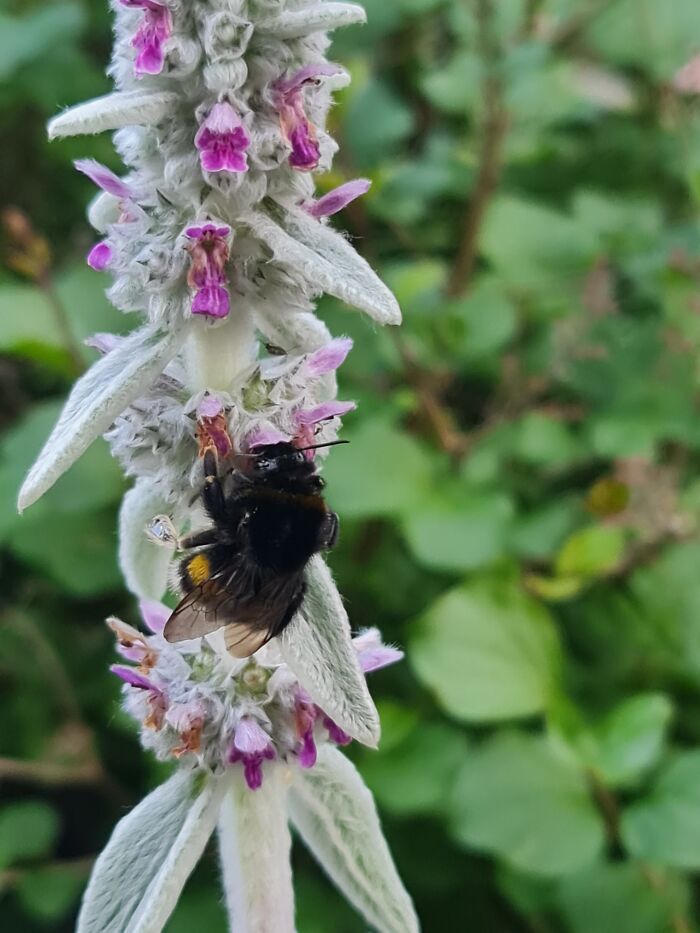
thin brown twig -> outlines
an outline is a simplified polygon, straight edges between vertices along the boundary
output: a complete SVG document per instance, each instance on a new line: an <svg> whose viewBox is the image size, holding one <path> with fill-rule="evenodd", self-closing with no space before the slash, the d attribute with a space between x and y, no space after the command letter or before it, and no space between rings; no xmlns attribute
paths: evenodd
<svg viewBox="0 0 700 933"><path fill-rule="evenodd" d="M87 876L95 863L97 856L86 856L70 859L58 860L29 868L19 868L15 867L0 871L0 893L8 888L16 885L28 874L38 867L43 871L69 872L79 877Z"/></svg>
<svg viewBox="0 0 700 933"><path fill-rule="evenodd" d="M503 147L509 123L504 98L504 84L500 69L501 49L494 30L495 0L476 0L477 35L484 72L482 84L482 94L484 102L484 117L482 135L482 142L474 188L466 213L456 258L446 288L447 296L454 297L463 294L469 287L476 262L479 236L488 206L497 187L502 167Z"/></svg>
<svg viewBox="0 0 700 933"><path fill-rule="evenodd" d="M102 769L96 760L89 760L75 765L43 760L26 760L0 757L0 781L5 780L29 783L47 787L62 786L77 786L98 784L103 781L104 775Z"/></svg>
<svg viewBox="0 0 700 933"><path fill-rule="evenodd" d="M82 356L80 346L73 331L69 316L56 288L51 273L47 273L38 280L37 284L44 294L49 305L66 351L70 358L72 366L77 376L85 370L85 362Z"/></svg>

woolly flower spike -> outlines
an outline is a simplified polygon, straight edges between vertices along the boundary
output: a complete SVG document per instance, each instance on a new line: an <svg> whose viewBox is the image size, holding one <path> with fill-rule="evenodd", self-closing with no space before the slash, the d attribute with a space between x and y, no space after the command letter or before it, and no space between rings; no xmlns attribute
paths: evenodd
<svg viewBox="0 0 700 933"><path fill-rule="evenodd" d="M287 823L290 818L325 869L372 925L389 933L411 933L419 928L410 901L401 885L383 839L374 806L355 769L335 749L351 739L310 697L271 644L249 660L235 662L206 643L175 647L167 643L160 632L169 610L154 603L141 604L145 622L156 631L146 635L118 620L109 619L120 653L131 652L138 667L114 665L111 670L124 682L124 708L142 724L143 741L160 758L180 761L179 771L118 825L92 876L78 923L78 931L99 930L108 900L114 930L136 929L161 930L218 819L226 892L234 929L292 931L293 908ZM383 645L377 631L371 628L353 640L354 650L363 670L376 670L401 659L402 652ZM135 827L142 847L137 861L145 877L136 877L131 852ZM254 883L255 873L266 879L263 886ZM115 890L110 877L121 878Z"/></svg>
<svg viewBox="0 0 700 933"><path fill-rule="evenodd" d="M134 69L136 75L157 75L163 70L165 56L165 44L172 34L172 19L169 9L165 5L154 0L118 0L124 7L143 10L144 16L131 42L137 53Z"/></svg>
<svg viewBox="0 0 700 933"><path fill-rule="evenodd" d="M193 241L187 248L191 258L191 263L187 281L189 286L196 290L191 310L193 314L207 315L213 318L221 318L229 315L230 303L225 269L229 256L229 250L226 238L231 234L229 226L216 227L210 223L200 227L190 227L185 232L186 236Z"/></svg>
<svg viewBox="0 0 700 933"><path fill-rule="evenodd" d="M250 144L250 138L239 116L231 105L224 101L214 105L195 137L195 146L199 151L202 168L209 172L245 172L248 167L245 151Z"/></svg>
<svg viewBox="0 0 700 933"><path fill-rule="evenodd" d="M254 933L294 933L294 902L290 862L290 821L334 882L379 933L414 933L419 925L387 849L371 795L339 748L352 740L376 748L381 726L364 674L401 658L371 630L353 639L345 606L322 555L316 551L299 571L301 600L290 604L283 630L250 658L239 662L225 650L225 630L171 646L162 634L170 612L160 601L178 583L179 545L229 547L225 521L213 527L201 493L215 462L223 501L255 477L258 445L326 446L304 452L322 462L353 402L337 401L336 372L352 346L347 337L334 339L314 311L314 300L326 292L383 324L399 324L401 310L388 288L327 219L368 189L366 179L351 181L315 200L312 178L297 179L290 169L308 173L329 162L335 146L324 130L332 82L343 70L325 60L326 30L365 19L355 4L314 0L210 0L111 0L115 9L114 92L64 112L50 124L51 137L113 131L116 150L129 170L125 179L91 159L75 163L100 189L87 214L99 237L88 258L92 268L110 273L109 299L120 310L142 316L126 337L100 334L89 343L101 354L74 385L62 413L20 491L18 508L30 506L103 434L134 485L125 496L119 516L119 560L128 588L139 597L147 632L110 618L120 658L112 670L122 682L123 704L140 725L142 743L174 766L174 774L120 822L94 869L83 903L76 933L160 933L212 833L218 829L224 886L232 930ZM288 460L303 469L302 459L289 450ZM331 545L333 521L323 537ZM250 588L258 571L252 558Z"/></svg>
<svg viewBox="0 0 700 933"><path fill-rule="evenodd" d="M273 94L275 105L280 115L280 120L283 137L291 148L289 163L291 167L300 171L311 171L317 167L320 157L320 151L315 127L305 114L303 95L304 88L320 84L320 78L339 74L343 71L337 66L325 63L314 65L307 65L288 78L277 81L273 87Z"/></svg>

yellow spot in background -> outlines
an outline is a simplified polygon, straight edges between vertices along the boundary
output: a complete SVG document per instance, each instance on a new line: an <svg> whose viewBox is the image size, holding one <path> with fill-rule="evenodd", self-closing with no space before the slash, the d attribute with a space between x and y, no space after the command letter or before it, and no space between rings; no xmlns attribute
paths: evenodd
<svg viewBox="0 0 700 933"><path fill-rule="evenodd" d="M207 556L203 554L198 554L191 559L187 565L187 571L192 581L196 586L203 583L211 576L211 567L210 562Z"/></svg>

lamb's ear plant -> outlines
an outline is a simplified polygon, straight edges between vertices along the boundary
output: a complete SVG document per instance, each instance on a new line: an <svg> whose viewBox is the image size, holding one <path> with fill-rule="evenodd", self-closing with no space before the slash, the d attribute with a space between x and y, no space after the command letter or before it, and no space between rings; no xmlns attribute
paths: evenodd
<svg viewBox="0 0 700 933"><path fill-rule="evenodd" d="M378 717L364 675L402 657L371 628L355 637L329 570L318 555L308 563L304 605L284 631L249 659L234 660L217 634L171 646L162 634L169 611L162 603L172 578L173 552L157 541L204 527L206 519L196 499L203 481L201 452L213 449L221 459L281 440L302 447L335 440L340 418L355 406L336 399L335 371L352 347L348 338L333 338L314 312L314 300L326 291L382 324L399 324L400 312L391 293L327 218L367 191L370 182L357 178L316 199L312 173L328 170L337 145L324 129L332 91L349 79L342 67L326 60L327 30L365 20L362 7L350 3L272 0L115 0L114 93L63 112L49 124L51 138L110 131L127 170L122 178L90 159L75 164L100 189L88 214L100 237L86 259L93 269L110 275L109 297L116 307L135 316L135 326L126 338L99 333L91 342L100 355L74 387L57 423L19 493L20 510L37 501L101 433L133 482L120 514L120 561L128 587L140 599L145 631L110 618L122 661L112 669L124 683L124 708L140 722L143 745L178 765L171 778L122 819L93 870L78 922L79 933L155 933L163 928L189 875L213 833L218 832L225 898L235 933L285 933L294 929L294 901L290 865L290 822L340 889L376 930L399 933L418 930L417 918L392 862L371 796L339 747L354 739L374 747L380 738Z"/></svg>

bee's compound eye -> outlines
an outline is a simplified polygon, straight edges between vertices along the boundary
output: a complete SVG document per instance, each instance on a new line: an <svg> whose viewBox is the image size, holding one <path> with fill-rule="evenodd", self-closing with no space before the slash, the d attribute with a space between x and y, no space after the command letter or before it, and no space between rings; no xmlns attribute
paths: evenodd
<svg viewBox="0 0 700 933"><path fill-rule="evenodd" d="M256 462L256 466L258 469L265 470L269 468L271 461L267 458L263 457L259 457Z"/></svg>
<svg viewBox="0 0 700 933"><path fill-rule="evenodd" d="M304 453L300 450L293 453L293 458L294 462L299 463L304 463L305 459Z"/></svg>

